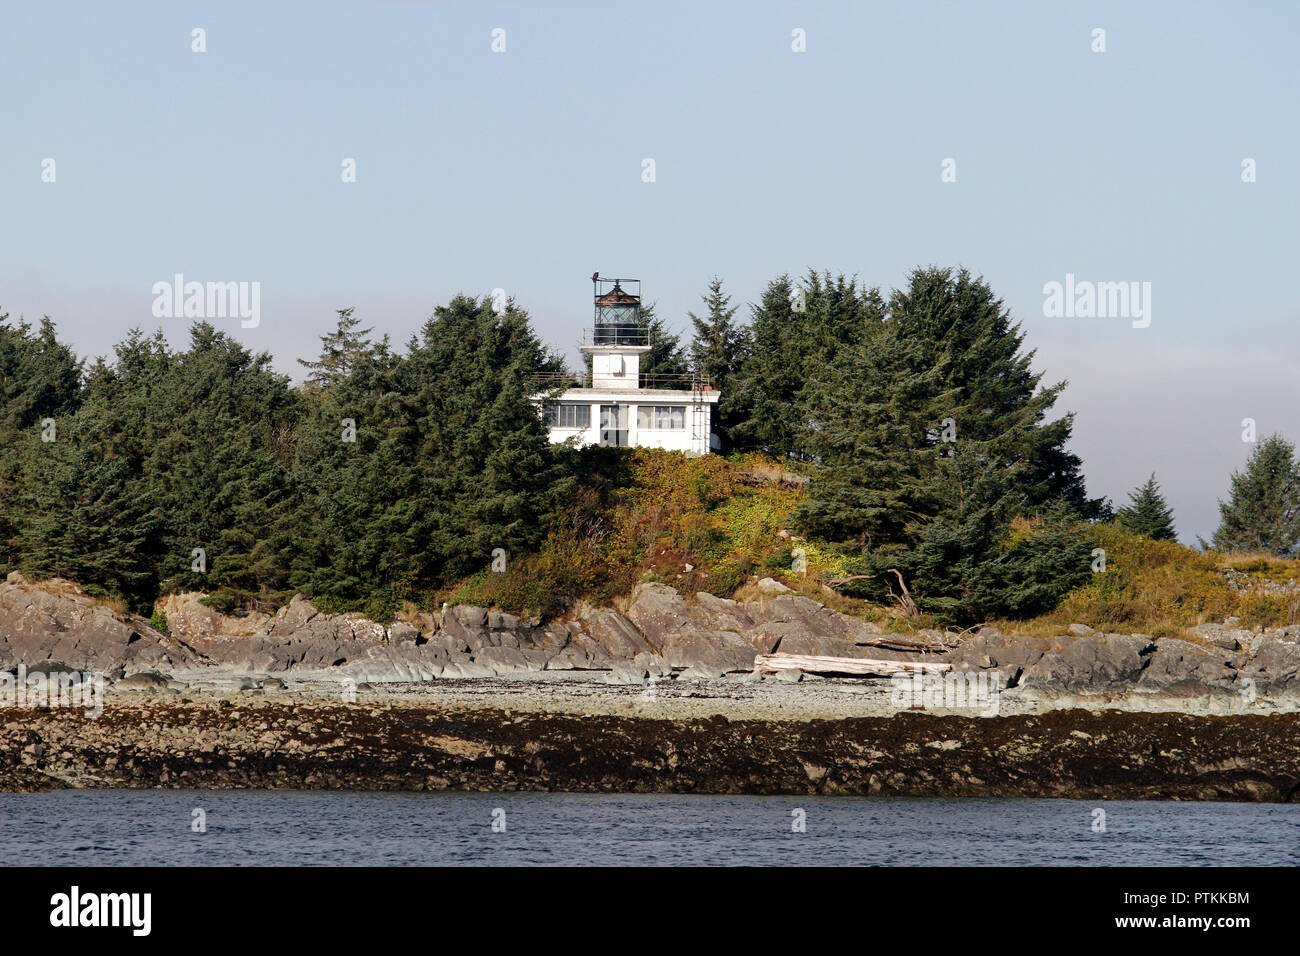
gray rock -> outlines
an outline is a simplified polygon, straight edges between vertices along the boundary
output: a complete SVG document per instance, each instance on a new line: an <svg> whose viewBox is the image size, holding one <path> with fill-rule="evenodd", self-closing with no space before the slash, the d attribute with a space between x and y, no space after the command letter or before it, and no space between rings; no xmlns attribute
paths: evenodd
<svg viewBox="0 0 1300 956"><path fill-rule="evenodd" d="M1025 686L1045 687L1079 693L1096 693L1130 684L1137 680L1148 662L1147 657L1156 650L1152 639L1144 635L1124 635L1097 634L1088 637L1058 638L1051 641L1040 658L1025 669L1021 683Z"/></svg>
<svg viewBox="0 0 1300 956"><path fill-rule="evenodd" d="M658 679L671 677L673 673L673 667L660 655L642 652L635 657L632 662L633 669L642 671L647 676Z"/></svg>
<svg viewBox="0 0 1300 956"><path fill-rule="evenodd" d="M662 657L674 668L704 667L709 670L730 671L751 671L757 652L753 645L733 632L696 630L671 634L664 638L661 649Z"/></svg>
<svg viewBox="0 0 1300 956"><path fill-rule="evenodd" d="M1068 630L1071 635L1076 636L1089 636L1095 633L1093 628L1085 624L1076 622L1069 625Z"/></svg>
<svg viewBox="0 0 1300 956"><path fill-rule="evenodd" d="M948 654L947 659L956 671L964 671L997 668L1012 676L1031 667L1041 659L1048 642L1042 639L1022 636L989 636L977 635L962 642Z"/></svg>
<svg viewBox="0 0 1300 956"><path fill-rule="evenodd" d="M167 678L160 674L153 672L138 672L124 678L113 685L115 689L126 690L159 690L167 688L170 682Z"/></svg>
<svg viewBox="0 0 1300 956"><path fill-rule="evenodd" d="M492 669L499 673L506 673L512 671L531 671L545 669L549 655L540 650L501 646L485 647L475 655L475 661Z"/></svg>
<svg viewBox="0 0 1300 956"><path fill-rule="evenodd" d="M792 589L780 582L770 577L764 577L757 582L757 586L760 591L771 594L792 593Z"/></svg>
<svg viewBox="0 0 1300 956"><path fill-rule="evenodd" d="M649 646L645 649L662 650L663 643L669 635L690 629L695 626L685 601L676 591L665 585L644 582L635 588L626 616Z"/></svg>
<svg viewBox="0 0 1300 956"><path fill-rule="evenodd" d="M704 664L700 664L685 669L677 675L677 680L716 680L721 679L725 676L725 672L718 668Z"/></svg>
<svg viewBox="0 0 1300 956"><path fill-rule="evenodd" d="M1198 625L1189 630L1206 642L1229 651L1242 649L1246 642L1251 642L1254 636L1253 632L1245 629L1229 627L1212 623Z"/></svg>
<svg viewBox="0 0 1300 956"><path fill-rule="evenodd" d="M657 646L647 640L632 621L613 610L584 608L579 613L579 618L584 625L590 638L612 659L633 659L637 654L657 650Z"/></svg>
<svg viewBox="0 0 1300 956"><path fill-rule="evenodd" d="M1140 677L1137 686L1175 694L1194 694L1202 692L1207 688L1232 689L1236 682L1236 670L1227 659L1230 655L1184 640L1162 637L1156 643L1155 650Z"/></svg>
<svg viewBox="0 0 1300 956"><path fill-rule="evenodd" d="M718 597L707 592L699 592L694 597L694 603L685 609L692 620L707 630L731 630L743 634L756 623L749 613L745 604L732 600Z"/></svg>

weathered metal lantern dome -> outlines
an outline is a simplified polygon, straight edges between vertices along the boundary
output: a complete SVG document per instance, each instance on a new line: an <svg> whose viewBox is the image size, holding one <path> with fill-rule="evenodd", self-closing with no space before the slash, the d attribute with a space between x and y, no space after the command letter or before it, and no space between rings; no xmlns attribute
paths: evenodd
<svg viewBox="0 0 1300 956"><path fill-rule="evenodd" d="M641 346L649 344L647 334L641 323L640 307L641 301L639 279L604 279L597 273L593 274L595 316L593 330L593 345L618 345ZM636 292L630 293L622 287L625 282Z"/></svg>

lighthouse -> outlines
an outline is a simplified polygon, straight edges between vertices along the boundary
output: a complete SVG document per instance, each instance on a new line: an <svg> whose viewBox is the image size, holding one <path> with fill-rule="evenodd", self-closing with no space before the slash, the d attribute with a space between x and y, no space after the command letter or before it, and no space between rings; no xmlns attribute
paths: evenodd
<svg viewBox="0 0 1300 956"><path fill-rule="evenodd" d="M552 444L573 440L579 445L662 448L696 455L709 453L716 444L711 425L720 395L705 378L695 374L661 375L642 373L643 358L651 352L653 344L641 312L641 292L639 279L602 278L598 272L592 275L594 307L593 323L583 330L579 349L589 360L590 372L576 377L573 387L543 402L542 410Z"/></svg>

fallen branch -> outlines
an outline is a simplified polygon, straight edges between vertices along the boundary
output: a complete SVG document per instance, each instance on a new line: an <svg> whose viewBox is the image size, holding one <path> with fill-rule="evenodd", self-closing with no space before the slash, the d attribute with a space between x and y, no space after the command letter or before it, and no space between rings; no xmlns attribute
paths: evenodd
<svg viewBox="0 0 1300 956"><path fill-rule="evenodd" d="M878 647L905 652L920 651L945 653L950 649L950 645L940 643L918 640L914 641L908 640L902 635L884 635L877 638L869 638L859 637L854 640L855 646L863 646Z"/></svg>
<svg viewBox="0 0 1300 956"><path fill-rule="evenodd" d="M919 608L911 597L900 571L895 568L888 568L888 572L895 574L902 595L895 594L890 586L886 585L888 598L896 603L902 609L903 616L915 617L920 615ZM872 574L858 574L840 578L830 579L823 582L828 587L835 589L853 581L870 579L876 576Z"/></svg>

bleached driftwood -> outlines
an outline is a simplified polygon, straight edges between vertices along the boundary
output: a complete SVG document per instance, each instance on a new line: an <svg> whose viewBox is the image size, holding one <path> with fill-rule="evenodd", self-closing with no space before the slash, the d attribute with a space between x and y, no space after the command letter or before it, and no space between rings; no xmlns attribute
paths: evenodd
<svg viewBox="0 0 1300 956"><path fill-rule="evenodd" d="M897 674L928 673L941 673L951 669L951 663L929 663L875 659L785 654L757 655L754 662L755 669L765 673L774 673L781 670L798 670L810 673L826 673L889 677Z"/></svg>

